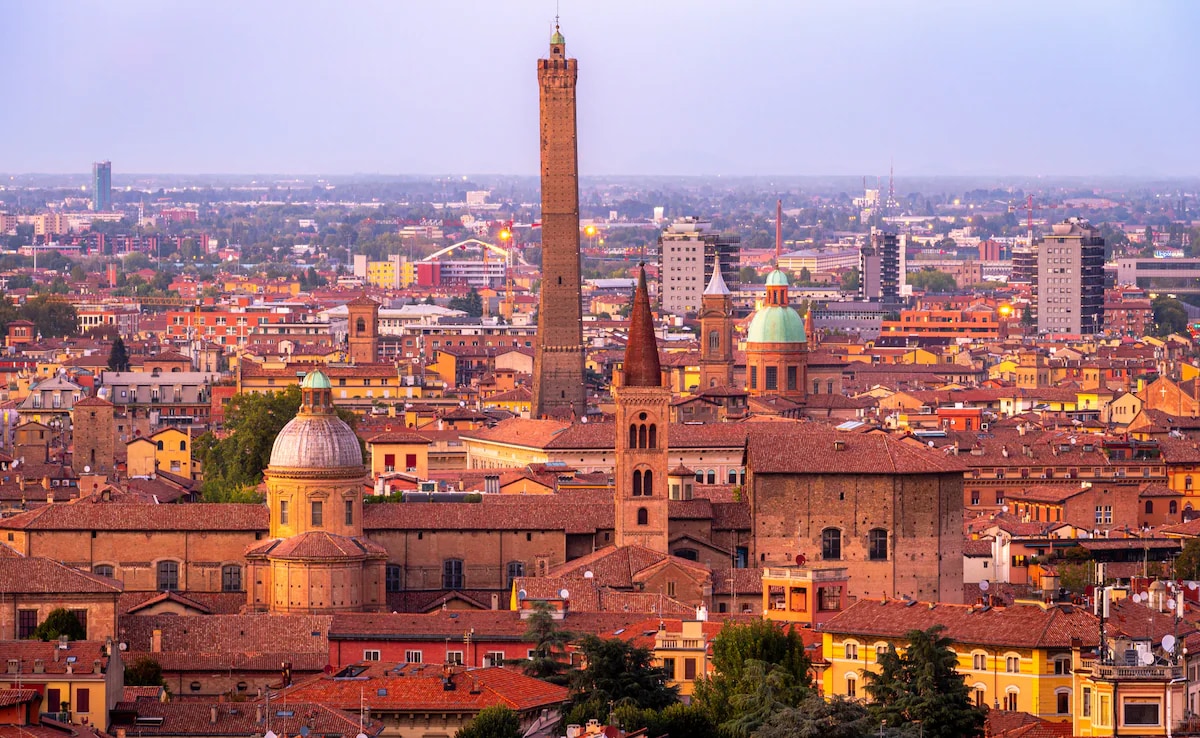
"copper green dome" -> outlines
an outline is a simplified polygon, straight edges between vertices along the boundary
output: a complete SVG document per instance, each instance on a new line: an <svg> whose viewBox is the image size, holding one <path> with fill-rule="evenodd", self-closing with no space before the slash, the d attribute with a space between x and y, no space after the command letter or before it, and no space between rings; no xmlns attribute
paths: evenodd
<svg viewBox="0 0 1200 738"><path fill-rule="evenodd" d="M761 307L755 314L750 324L746 339L747 343L802 343L807 342L803 320L794 308L779 306Z"/></svg>
<svg viewBox="0 0 1200 738"><path fill-rule="evenodd" d="M565 38L560 32L557 26L549 42L553 45L561 45L565 44Z"/></svg>
<svg viewBox="0 0 1200 738"><path fill-rule="evenodd" d="M789 286L789 280L786 273L777 268L768 275L766 282L766 286Z"/></svg>
<svg viewBox="0 0 1200 738"><path fill-rule="evenodd" d="M308 373L304 378L301 385L301 389L332 389L332 385L326 374L320 370L315 370Z"/></svg>

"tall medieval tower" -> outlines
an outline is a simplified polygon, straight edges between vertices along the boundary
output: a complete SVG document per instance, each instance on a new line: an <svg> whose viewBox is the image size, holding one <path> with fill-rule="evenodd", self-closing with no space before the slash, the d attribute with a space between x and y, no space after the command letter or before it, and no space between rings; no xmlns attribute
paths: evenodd
<svg viewBox="0 0 1200 738"><path fill-rule="evenodd" d="M378 316L379 304L364 294L347 303L348 319L348 351L350 360L356 364L372 364L378 362Z"/></svg>
<svg viewBox="0 0 1200 738"><path fill-rule="evenodd" d="M565 57L565 40L556 26L550 45L549 59L538 59L538 76L540 91L542 226L542 276L538 314L538 330L533 383L533 413L535 417L577 418L586 414L586 387L584 383L584 350L582 336L576 102L577 60Z"/></svg>
<svg viewBox="0 0 1200 738"><path fill-rule="evenodd" d="M616 403L615 540L616 546L639 545L665 554L668 549L668 495L667 491L669 407L672 395L670 389L663 386L657 346L643 265L640 269L632 310L621 385L612 389Z"/></svg>
<svg viewBox="0 0 1200 738"><path fill-rule="evenodd" d="M718 255L715 259L712 277L703 293L700 316L701 336L700 391L718 386L733 387L734 352L733 341L733 306L732 295L723 279Z"/></svg>

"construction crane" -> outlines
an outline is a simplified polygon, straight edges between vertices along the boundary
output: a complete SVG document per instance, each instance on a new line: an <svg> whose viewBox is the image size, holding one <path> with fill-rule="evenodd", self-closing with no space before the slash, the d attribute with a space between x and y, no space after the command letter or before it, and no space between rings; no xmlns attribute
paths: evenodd
<svg viewBox="0 0 1200 738"><path fill-rule="evenodd" d="M1032 194L1028 194L1027 204L1023 206L1009 205L1010 212L1014 212L1018 210L1027 210L1027 222L1029 242L1032 246L1034 233L1033 228L1034 210L1057 209L1064 206L1057 204L1045 204L1035 205Z"/></svg>

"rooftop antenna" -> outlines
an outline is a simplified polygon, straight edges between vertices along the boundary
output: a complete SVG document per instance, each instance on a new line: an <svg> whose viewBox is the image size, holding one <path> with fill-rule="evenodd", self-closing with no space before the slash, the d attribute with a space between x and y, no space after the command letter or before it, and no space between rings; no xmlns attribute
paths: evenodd
<svg viewBox="0 0 1200 738"><path fill-rule="evenodd" d="M781 199L777 199L776 228L775 261L776 268L778 267L781 253L782 241L782 204Z"/></svg>

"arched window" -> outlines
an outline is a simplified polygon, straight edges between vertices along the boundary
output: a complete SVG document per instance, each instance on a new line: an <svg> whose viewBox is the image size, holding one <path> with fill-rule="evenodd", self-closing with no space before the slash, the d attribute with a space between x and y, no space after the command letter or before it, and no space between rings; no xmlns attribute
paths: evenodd
<svg viewBox="0 0 1200 738"><path fill-rule="evenodd" d="M112 578L114 575L114 567L110 565L97 565L92 568L93 573L97 575Z"/></svg>
<svg viewBox="0 0 1200 738"><path fill-rule="evenodd" d="M736 469L730 469L727 474L727 483L732 485L737 484L738 478L738 474Z"/></svg>
<svg viewBox="0 0 1200 738"><path fill-rule="evenodd" d="M716 473L714 469L709 469L707 473L707 484L716 484Z"/></svg>
<svg viewBox="0 0 1200 738"><path fill-rule="evenodd" d="M648 438L648 448L654 449L657 448L657 437L656 424L650 424Z"/></svg>
<svg viewBox="0 0 1200 738"><path fill-rule="evenodd" d="M637 525L642 526L648 525L648 512L646 508L642 507L637 509Z"/></svg>
<svg viewBox="0 0 1200 738"><path fill-rule="evenodd" d="M974 702L976 707L981 708L986 707L986 686L980 682L973 686L974 694Z"/></svg>
<svg viewBox="0 0 1200 738"><path fill-rule="evenodd" d="M826 560L840 560L842 557L841 532L838 528L827 528L822 531L822 558Z"/></svg>
<svg viewBox="0 0 1200 738"><path fill-rule="evenodd" d="M442 589L462 589L464 585L463 561L459 559L446 559L443 563Z"/></svg>
<svg viewBox="0 0 1200 738"><path fill-rule="evenodd" d="M653 492L653 472L650 470L645 470L643 477L643 483L642 492L643 496L652 496Z"/></svg>
<svg viewBox="0 0 1200 738"><path fill-rule="evenodd" d="M1145 502L1145 514L1149 515L1153 514L1153 503L1150 499Z"/></svg>
<svg viewBox="0 0 1200 738"><path fill-rule="evenodd" d="M359 317L356 322L356 334L361 335L366 332L366 327L365 318Z"/></svg>
<svg viewBox="0 0 1200 738"><path fill-rule="evenodd" d="M677 557L693 561L698 561L698 550L691 548L682 548L674 551L673 555Z"/></svg>
<svg viewBox="0 0 1200 738"><path fill-rule="evenodd" d="M186 440L181 440L179 443L179 450L182 451L186 451Z"/></svg>
<svg viewBox="0 0 1200 738"><path fill-rule="evenodd" d="M514 579L525 576L525 564L521 561L512 561L507 564L507 581L506 588L511 590Z"/></svg>
<svg viewBox="0 0 1200 738"><path fill-rule="evenodd" d="M631 424L629 430L629 444L628 444L630 448L637 448L637 428L636 424Z"/></svg>
<svg viewBox="0 0 1200 738"><path fill-rule="evenodd" d="M222 566L222 592L238 592L242 591L242 570L240 566L235 564Z"/></svg>
<svg viewBox="0 0 1200 738"><path fill-rule="evenodd" d="M814 379L812 383L813 387L813 394L819 394L819 380Z"/></svg>
<svg viewBox="0 0 1200 738"><path fill-rule="evenodd" d="M1007 711L1014 712L1018 711L1019 695L1019 691L1015 688L1010 688L1005 697L1004 704L1004 709Z"/></svg>
<svg viewBox="0 0 1200 738"><path fill-rule="evenodd" d="M172 561L161 561L157 567L157 578L158 590L163 591L179 591L179 566L178 562Z"/></svg>
<svg viewBox="0 0 1200 738"><path fill-rule="evenodd" d="M1178 506L1176 501L1173 500L1169 502L1169 514L1173 515L1177 514Z"/></svg>
<svg viewBox="0 0 1200 738"><path fill-rule="evenodd" d="M642 474L641 470L635 470L633 473L632 496L642 496L643 481L642 480Z"/></svg>
<svg viewBox="0 0 1200 738"><path fill-rule="evenodd" d="M160 440L158 440L156 446L157 444L157 450L162 451L164 450L164 442Z"/></svg>
<svg viewBox="0 0 1200 738"><path fill-rule="evenodd" d="M1059 714L1066 714L1070 713L1071 695L1071 689L1061 688L1055 691L1056 701L1056 712Z"/></svg>
<svg viewBox="0 0 1200 738"><path fill-rule="evenodd" d="M716 352L720 350L720 335L718 331L714 330L709 333L708 341L709 343L709 351Z"/></svg>
<svg viewBox="0 0 1200 738"><path fill-rule="evenodd" d="M1185 490L1192 490L1192 478L1190 475L1185 477Z"/></svg>
<svg viewBox="0 0 1200 738"><path fill-rule="evenodd" d="M697 470L695 474L695 481L700 484L704 483L705 477L704 470Z"/></svg>
<svg viewBox="0 0 1200 738"><path fill-rule="evenodd" d="M869 531L868 538L868 559L872 561L886 561L888 558L888 530L876 528Z"/></svg>
<svg viewBox="0 0 1200 738"><path fill-rule="evenodd" d="M857 676L853 673L846 674L846 698L856 698L857 694Z"/></svg>
<svg viewBox="0 0 1200 738"><path fill-rule="evenodd" d="M648 434L647 426L643 424L639 426L638 433L638 448L647 448Z"/></svg>

